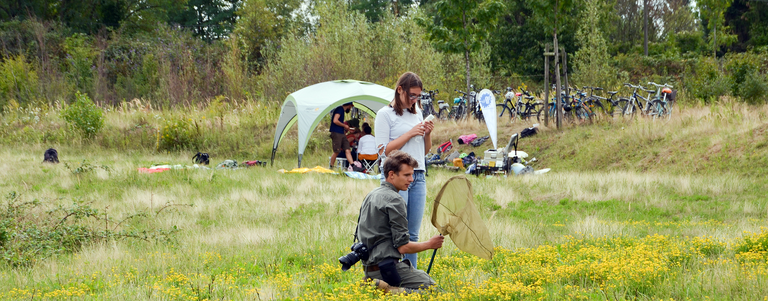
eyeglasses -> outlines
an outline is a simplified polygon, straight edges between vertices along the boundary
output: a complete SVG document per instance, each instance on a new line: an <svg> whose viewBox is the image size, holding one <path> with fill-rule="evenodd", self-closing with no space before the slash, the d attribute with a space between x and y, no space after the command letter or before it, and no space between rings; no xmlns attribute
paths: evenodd
<svg viewBox="0 0 768 301"><path fill-rule="evenodd" d="M418 98L421 95L414 94L410 94L407 96L411 99L409 100L414 100Z"/></svg>

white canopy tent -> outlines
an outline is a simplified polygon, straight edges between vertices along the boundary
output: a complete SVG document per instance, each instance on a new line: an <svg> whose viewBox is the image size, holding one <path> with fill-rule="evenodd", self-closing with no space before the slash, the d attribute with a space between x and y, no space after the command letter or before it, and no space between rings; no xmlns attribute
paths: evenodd
<svg viewBox="0 0 768 301"><path fill-rule="evenodd" d="M367 82L352 80L338 80L320 83L306 87L289 95L284 102L276 128L273 145L271 160L273 164L278 145L289 129L298 121L298 132L299 136L298 147L298 166L301 167L302 157L311 134L316 128L320 120L335 108L349 102L353 102L355 106L373 116L381 108L389 104L394 97L394 89Z"/></svg>

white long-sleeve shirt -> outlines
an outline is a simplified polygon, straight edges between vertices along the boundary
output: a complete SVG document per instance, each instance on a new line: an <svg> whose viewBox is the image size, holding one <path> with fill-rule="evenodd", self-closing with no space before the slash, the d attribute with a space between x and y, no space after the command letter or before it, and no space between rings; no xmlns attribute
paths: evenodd
<svg viewBox="0 0 768 301"><path fill-rule="evenodd" d="M398 116L393 108L389 106L385 106L378 111L375 120L375 136L376 146L381 145L385 145L401 136L423 121L423 116L420 109L416 106L416 114L412 114L407 110L403 110L403 116ZM425 170L425 144L423 136L415 136L406 142L400 150L405 152L412 156L418 163L418 167L414 170ZM391 149L386 150L391 152Z"/></svg>

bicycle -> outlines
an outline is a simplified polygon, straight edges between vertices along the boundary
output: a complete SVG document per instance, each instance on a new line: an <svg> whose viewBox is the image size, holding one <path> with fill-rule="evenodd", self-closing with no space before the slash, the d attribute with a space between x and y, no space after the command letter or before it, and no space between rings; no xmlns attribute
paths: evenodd
<svg viewBox="0 0 768 301"><path fill-rule="evenodd" d="M482 112L482 108L479 104L477 100L477 96L478 92L475 89L474 85L470 85L470 91L467 99L468 105L470 115L480 122L484 122L484 117Z"/></svg>
<svg viewBox="0 0 768 301"><path fill-rule="evenodd" d="M572 101L570 103L571 108L571 112L574 116L574 117L580 120L586 120L590 122L592 121L592 117L594 114L590 108L585 104L584 99L587 94L582 91L577 89L573 89L575 93L574 96L570 97Z"/></svg>
<svg viewBox="0 0 768 301"><path fill-rule="evenodd" d="M439 90L433 90L435 91L429 90L431 91L421 92L421 100L422 112L424 119L431 114L440 119L440 110L445 106L440 105L445 103L442 101L438 101L438 105L439 107L437 111L433 105L434 100L434 96L439 93ZM446 116L447 114L447 108L446 110Z"/></svg>
<svg viewBox="0 0 768 301"><path fill-rule="evenodd" d="M585 90L589 89L590 91L589 96L585 99L585 104L593 111L594 117L598 117L598 112L602 112L599 115L613 115L613 105L611 108L610 112L606 108L600 100L604 100L607 102L613 103L606 98L595 95L594 94L595 91L601 91L604 89L600 87L590 87L586 86L582 88Z"/></svg>
<svg viewBox="0 0 768 301"><path fill-rule="evenodd" d="M563 118L570 115L571 108L567 100L570 97L566 93L564 89L561 92L561 103L560 107L561 109L560 113ZM553 94L552 101L548 103L548 108L550 118L556 118L556 105L555 101L557 100L557 96ZM555 87L553 84L553 89Z"/></svg>
<svg viewBox="0 0 768 301"><path fill-rule="evenodd" d="M540 121L540 117L541 109L543 105L537 101L535 101L535 97L531 96L529 91L527 91L521 88L521 93L515 94L518 96L517 109L517 114L520 119L526 121L530 118L535 116L537 122ZM526 98L525 102L521 101Z"/></svg>
<svg viewBox="0 0 768 301"><path fill-rule="evenodd" d="M643 87L639 85L632 85L628 83L624 83L624 85L633 89L632 95L628 98L619 98L619 104L622 109L622 116L630 116L630 118L634 117L638 110L641 114L645 114L649 103L650 95L656 91L652 90L648 90ZM649 93L648 98L643 97L637 93L638 89ZM646 101L644 105L642 101Z"/></svg>
<svg viewBox="0 0 768 301"><path fill-rule="evenodd" d="M671 119L671 112L674 104L674 100L673 91L671 90L672 86L666 83L662 85L654 82L648 82L649 85L652 85L657 87L656 93L649 108L649 114L653 115L654 120L657 118L662 118L666 117L667 119Z"/></svg>
<svg viewBox="0 0 768 301"><path fill-rule="evenodd" d="M607 98L599 96L593 96L595 99L595 103L605 111L602 111L613 118L617 112L616 108L620 108L619 102L618 100L614 100L614 96L620 92L617 91L608 91L609 97ZM610 104L610 109L606 110L606 106L602 104L601 100L605 101L609 106ZM598 88L601 90L603 88Z"/></svg>
<svg viewBox="0 0 768 301"><path fill-rule="evenodd" d="M454 90L462 95L462 96L455 98L453 102L454 104L448 114L448 118L453 119L457 121L466 118L467 112L467 104L466 97L467 93L459 90Z"/></svg>
<svg viewBox="0 0 768 301"><path fill-rule="evenodd" d="M517 116L517 110L515 104L512 100L518 94L522 94L513 92L511 87L506 88L505 98L502 104L498 104L496 105L498 116L499 118L503 118L505 112L508 112L509 120L512 123Z"/></svg>

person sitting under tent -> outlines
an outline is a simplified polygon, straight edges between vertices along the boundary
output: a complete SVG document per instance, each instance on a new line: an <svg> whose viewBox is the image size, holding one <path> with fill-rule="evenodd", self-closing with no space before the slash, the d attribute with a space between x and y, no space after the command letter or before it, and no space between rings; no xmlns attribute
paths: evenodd
<svg viewBox="0 0 768 301"><path fill-rule="evenodd" d="M350 146L351 154L352 158L357 158L358 154L358 147L359 139L364 135L362 130L360 127L359 121L357 118L353 118L345 122L351 128L347 131L346 136Z"/></svg>
<svg viewBox="0 0 768 301"><path fill-rule="evenodd" d="M347 125L350 126L350 130L347 132L346 136L349 142L351 148L355 148L358 144L360 138L364 135L361 128L360 129L359 120L355 118L353 118L346 122Z"/></svg>
<svg viewBox="0 0 768 301"><path fill-rule="evenodd" d="M337 157L341 152L345 152L348 164L354 162L351 153L350 145L345 134L346 131L350 130L350 126L344 123L345 112L349 112L353 106L353 102L348 102L334 109L332 113L332 122L329 129L332 142L333 152L329 162L331 170L334 167Z"/></svg>
<svg viewBox="0 0 768 301"><path fill-rule="evenodd" d="M405 201L398 191L406 190L413 181L414 168L419 165L413 157L402 151L396 150L390 153L384 161L383 172L386 176L380 187L373 190L366 196L361 207L356 237L360 242L368 246L368 259L363 261L365 277L372 280L373 285L390 293L408 293L428 288L436 283L426 272L414 268L408 259L401 261L403 254L420 252L431 249L437 249L442 247L444 240L443 235L436 235L424 242L416 242L410 241L408 228L407 214Z"/></svg>
<svg viewBox="0 0 768 301"><path fill-rule="evenodd" d="M378 158L378 154L375 141L375 137L371 134L372 130L370 126L364 122L363 127L364 136L359 139L358 146L358 160L364 162L363 166L370 166L372 162L376 161Z"/></svg>

